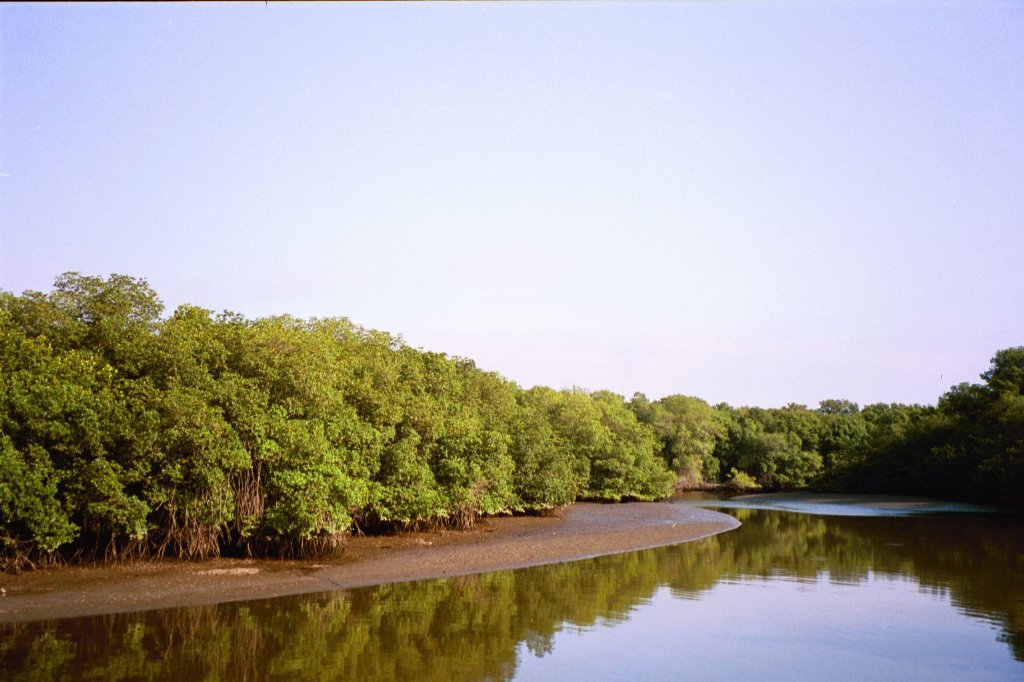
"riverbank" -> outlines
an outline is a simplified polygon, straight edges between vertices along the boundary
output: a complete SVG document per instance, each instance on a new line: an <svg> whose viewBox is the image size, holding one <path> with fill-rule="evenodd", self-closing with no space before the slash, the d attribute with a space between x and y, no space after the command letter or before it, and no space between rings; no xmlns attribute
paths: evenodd
<svg viewBox="0 0 1024 682"><path fill-rule="evenodd" d="M472 531L437 531L351 538L339 557L314 561L290 561L223 559L197 562L167 561L46 569L17 576L0 574L0 622L17 622L225 602L358 587L404 581L453 576L561 562L679 543L730 530L739 524L734 518L714 511L669 503L637 503L605 504L581 503L567 507L559 517L501 517L485 519Z"/></svg>

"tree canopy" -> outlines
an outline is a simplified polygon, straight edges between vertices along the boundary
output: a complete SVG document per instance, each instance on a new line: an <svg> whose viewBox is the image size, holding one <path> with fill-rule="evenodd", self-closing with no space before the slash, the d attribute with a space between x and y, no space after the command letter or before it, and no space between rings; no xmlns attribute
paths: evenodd
<svg viewBox="0 0 1024 682"><path fill-rule="evenodd" d="M1024 347L999 350L979 383L954 386L932 407L822 400L817 410L793 404L777 409L708 404L698 398L676 394L653 401L638 393L629 400L608 391L522 387L465 359L414 349L392 334L363 328L344 318L298 319L286 315L255 320L185 304L164 318L162 302L145 280L119 275L104 278L68 273L58 277L51 292L0 293L0 569L19 568L40 560L136 556L298 555L331 551L353 530L406 528L428 523L470 527L480 515L546 511L579 500L655 500L679 489L721 486L779 488L814 486L857 491L898 492L966 498L1019 507L1024 486Z"/></svg>
<svg viewBox="0 0 1024 682"><path fill-rule="evenodd" d="M226 554L307 554L330 550L357 528L398 528L421 524L472 525L479 515L546 510L580 499L659 499L669 494L673 478L657 455L658 441L617 395L576 390L523 389L498 375L478 369L470 360L417 350L386 333L365 329L342 318L302 320L286 316L252 320L184 304L163 320L161 301L144 280L117 275L104 279L69 273L58 278L51 293L0 294L0 565L17 567L61 553L67 558L114 557L126 554L204 557Z"/></svg>

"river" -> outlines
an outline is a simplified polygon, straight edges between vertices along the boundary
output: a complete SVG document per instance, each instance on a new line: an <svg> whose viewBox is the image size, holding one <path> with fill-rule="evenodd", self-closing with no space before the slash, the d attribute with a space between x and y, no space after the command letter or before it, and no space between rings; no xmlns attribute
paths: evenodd
<svg viewBox="0 0 1024 682"><path fill-rule="evenodd" d="M540 567L320 594L0 626L0 674L6 679L182 679L497 680L635 679L1024 680L1024 518L980 513L916 513L852 504L838 510L803 501L794 506L738 502L722 510L743 522L739 529L686 544Z"/></svg>

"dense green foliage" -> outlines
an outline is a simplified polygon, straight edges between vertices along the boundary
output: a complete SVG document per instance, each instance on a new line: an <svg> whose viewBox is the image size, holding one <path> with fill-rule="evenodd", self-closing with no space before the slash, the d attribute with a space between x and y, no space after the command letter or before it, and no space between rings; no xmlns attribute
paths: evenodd
<svg viewBox="0 0 1024 682"><path fill-rule="evenodd" d="M0 294L0 566L16 567L39 558L138 555L214 556L224 553L303 554L331 549L352 529L406 527L423 522L470 526L478 515L552 509L579 499L657 499L668 495L674 478L658 456L659 444L651 431L638 422L622 397L605 392L524 390L497 375L479 370L471 361L413 349L389 334L363 329L344 319L300 320L285 316L254 321L184 305L164 320L160 300L144 281L116 275L106 279L69 273L58 279L51 293Z"/></svg>
<svg viewBox="0 0 1024 682"><path fill-rule="evenodd" d="M793 404L777 410L709 404L680 394L653 401L638 393L628 403L616 393L537 387L527 390L466 360L414 349L390 334L361 328L345 319L246 318L185 305L164 319L162 302L143 280L117 275L105 279L69 273L58 278L52 292L0 293L0 569L49 558L134 555L305 554L330 550L352 530L401 528L424 523L471 526L478 515L548 510L582 499L659 499L677 487L791 488L814 485L848 490L929 494L1020 506L1024 480L1024 347L998 351L981 383L956 386L931 407L823 401L816 410Z"/></svg>
<svg viewBox="0 0 1024 682"><path fill-rule="evenodd" d="M868 406L860 413L867 431L861 445L852 449L847 458L821 478L821 484L832 488L864 492L896 492L968 499L1016 508L1024 508L1024 346L998 351L988 371L982 374L983 384L959 384L942 396L935 408L893 405Z"/></svg>
<svg viewBox="0 0 1024 682"><path fill-rule="evenodd" d="M855 492L900 493L970 500L1014 508L1024 508L1024 346L998 351L989 370L982 374L983 384L960 384L939 398L937 407L893 404L858 405L844 400L824 400L816 410L793 404L777 409L718 405L713 408L694 398L671 396L652 403L639 393L629 403L640 421L653 427L661 443L661 456L678 474L681 487L726 486L741 490L754 486L770 489L809 487Z"/></svg>

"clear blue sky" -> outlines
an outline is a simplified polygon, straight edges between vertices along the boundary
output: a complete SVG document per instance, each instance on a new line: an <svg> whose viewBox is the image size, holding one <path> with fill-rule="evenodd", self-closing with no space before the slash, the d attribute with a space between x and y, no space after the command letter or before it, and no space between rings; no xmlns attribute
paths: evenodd
<svg viewBox="0 0 1024 682"><path fill-rule="evenodd" d="M144 276L172 310L183 302L247 315L347 316L359 324L401 334L411 345L465 356L522 384L696 395L710 401L772 406L841 396L859 402L932 402L953 383L976 381L996 349L1024 344L1024 3L926 4L572 3L141 6L0 5L0 288L48 290L61 271Z"/></svg>

